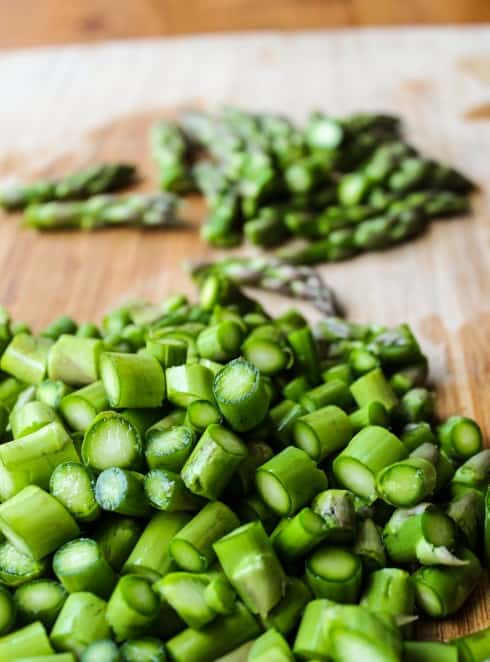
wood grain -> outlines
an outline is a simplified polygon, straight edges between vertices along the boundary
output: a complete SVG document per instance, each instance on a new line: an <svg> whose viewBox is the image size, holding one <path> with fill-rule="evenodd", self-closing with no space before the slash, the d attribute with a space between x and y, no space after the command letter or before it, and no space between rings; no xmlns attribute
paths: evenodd
<svg viewBox="0 0 490 662"><path fill-rule="evenodd" d="M224 102L285 111L301 121L312 108L323 108L339 114L355 110L382 109L404 115L410 137L429 154L456 164L481 184L471 218L436 222L423 238L384 253L366 255L347 262L321 268L325 277L336 289L352 319L390 324L410 321L430 358L432 375L439 389L441 414L460 412L478 418L488 438L490 431L490 211L488 188L490 181L490 121L481 111L490 101L490 28L463 28L348 31L191 38L0 54L2 101L0 105L0 185L11 179L61 173L72 167L105 159L129 159L138 162L147 176L143 186L150 189L153 182L146 141L147 128L153 119L193 103L212 108ZM179 232L103 231L92 234L61 232L49 235L19 229L15 217L4 217L0 226L0 299L18 319L24 319L38 329L62 311L80 320L99 319L103 312L128 297L141 296L157 300L177 291L193 291L180 266L184 259L212 255L194 230ZM459 618L421 628L422 634L448 638L490 624L489 593L481 590ZM191 208L196 226L203 210L197 203Z"/></svg>
<svg viewBox="0 0 490 662"><path fill-rule="evenodd" d="M490 3L486 0L412 0L405 2L397 0L270 0L266 3L262 0L183 0L14 0L0 0L0 47L18 47L156 36L244 30L275 29L292 30L304 28L415 24L490 22Z"/></svg>

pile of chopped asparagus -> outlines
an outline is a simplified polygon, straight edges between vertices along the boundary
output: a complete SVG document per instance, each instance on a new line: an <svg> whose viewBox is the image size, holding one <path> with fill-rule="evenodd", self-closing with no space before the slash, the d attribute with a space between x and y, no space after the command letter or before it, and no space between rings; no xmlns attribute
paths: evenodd
<svg viewBox="0 0 490 662"><path fill-rule="evenodd" d="M197 111L184 112L177 123L162 121L153 126L150 140L154 161L159 169L162 189L182 194L197 189L205 196L211 213L203 229L203 237L213 245L224 247L240 244L243 236L253 244L265 247L277 246L291 238L302 238L302 243L287 246L277 253L280 258L299 265L341 260L361 252L385 248L421 233L432 218L465 213L469 208L469 193L474 186L465 176L451 167L423 156L403 139L399 118L375 114L359 114L336 118L317 112L311 115L305 127L300 128L283 116L264 113L251 113L227 107L219 116Z"/></svg>
<svg viewBox="0 0 490 662"><path fill-rule="evenodd" d="M414 640L417 617L441 619L459 612L482 578L482 567L490 561L490 450L483 450L479 424L462 415L439 421L427 379L427 361L408 325L390 329L326 317L313 329L295 309L274 319L220 272L202 274L199 305L177 295L157 305L135 300L106 315L100 327L63 316L35 336L25 324L12 322L3 310L0 319L0 501L0 662L39 660L46 662L213 662L318 660L337 662L482 662L490 657L490 628L447 643Z"/></svg>

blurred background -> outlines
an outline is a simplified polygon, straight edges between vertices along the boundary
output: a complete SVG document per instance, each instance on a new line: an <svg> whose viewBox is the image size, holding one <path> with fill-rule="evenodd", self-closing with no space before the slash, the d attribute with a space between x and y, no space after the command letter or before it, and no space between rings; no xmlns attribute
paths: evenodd
<svg viewBox="0 0 490 662"><path fill-rule="evenodd" d="M490 0L173 0L0 0L0 48L11 48L130 38L226 31L268 29L284 29L402 25L459 24L490 22Z"/></svg>

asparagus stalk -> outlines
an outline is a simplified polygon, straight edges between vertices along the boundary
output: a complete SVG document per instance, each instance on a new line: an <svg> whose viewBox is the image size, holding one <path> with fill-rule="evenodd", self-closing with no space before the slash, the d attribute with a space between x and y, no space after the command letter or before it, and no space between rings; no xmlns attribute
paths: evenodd
<svg viewBox="0 0 490 662"><path fill-rule="evenodd" d="M43 231L65 229L79 229L88 231L106 227L131 226L143 228L180 228L186 224L177 216L177 198L171 193L150 194L146 193L136 193L121 197L112 194L96 195L83 202L60 201L30 204L26 209L24 215L24 226Z"/></svg>
<svg viewBox="0 0 490 662"><path fill-rule="evenodd" d="M211 273L223 274L239 287L248 287L270 291L285 296L309 301L321 312L328 316L337 314L339 310L333 291L316 271L306 266L296 266L285 263L276 258L257 257L255 258L229 258L216 262L200 262L188 265L192 276L199 282L207 275Z"/></svg>
<svg viewBox="0 0 490 662"><path fill-rule="evenodd" d="M0 205L9 210L21 209L33 203L42 203L57 200L63 200L87 198L94 195L126 187L134 183L137 177L136 168L130 164L120 163L104 164L92 167L72 173L60 179L47 180L10 188L0 193Z"/></svg>
<svg viewBox="0 0 490 662"><path fill-rule="evenodd" d="M179 193L187 193L193 189L193 184L191 170L189 166L189 143L185 135L175 123L160 120L151 127L150 134L150 147L154 161L159 171L160 185L163 190Z"/></svg>

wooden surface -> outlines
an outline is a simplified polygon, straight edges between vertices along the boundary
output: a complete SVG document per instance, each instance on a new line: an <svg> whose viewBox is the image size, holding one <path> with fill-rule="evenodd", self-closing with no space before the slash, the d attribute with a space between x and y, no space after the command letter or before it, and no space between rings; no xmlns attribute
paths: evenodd
<svg viewBox="0 0 490 662"><path fill-rule="evenodd" d="M487 189L490 182L490 28L483 28L422 30L319 32L284 36L277 34L180 39L0 54L2 101L0 105L0 185L17 178L63 173L69 168L106 159L129 159L139 163L148 177L143 186L152 188L152 169L147 154L147 128L153 119L190 103L211 108L223 103L285 111L300 120L314 107L340 114L355 110L380 109L403 114L410 137L429 154L458 165L482 185L483 191L475 197L472 218L436 222L423 238L384 253L366 255L341 264L325 266L322 273L334 287L352 319L392 324L410 321L430 358L433 377L438 385L442 414L459 412L476 417L490 435L490 208ZM14 315L38 328L63 311L81 320L98 319L105 310L134 295L158 300L173 292L193 290L180 266L184 258L200 258L211 253L194 231L145 233L137 230L102 231L92 234L61 232L50 235L19 229L15 217L5 217L0 224L0 300ZM446 637L490 624L490 606L480 592L458 619L430 628L433 635ZM200 209L194 208L197 225Z"/></svg>
<svg viewBox="0 0 490 662"><path fill-rule="evenodd" d="M346 26L401 25L413 24L490 22L490 1L484 0L335 0L212 0L0 0L0 48L96 41L103 40L237 30L323 28Z"/></svg>

